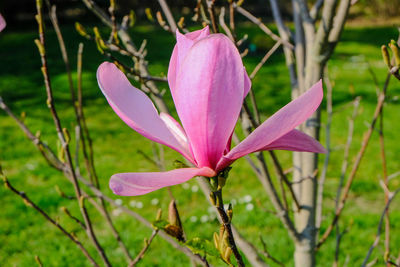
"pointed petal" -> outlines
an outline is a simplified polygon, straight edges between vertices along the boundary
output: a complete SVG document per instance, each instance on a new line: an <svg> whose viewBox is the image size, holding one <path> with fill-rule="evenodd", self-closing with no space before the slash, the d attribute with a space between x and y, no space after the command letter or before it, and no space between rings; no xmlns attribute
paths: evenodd
<svg viewBox="0 0 400 267"><path fill-rule="evenodd" d="M192 161L193 161L187 145L183 146L174 136L159 115L150 99L141 91L132 86L123 73L113 64L108 62L105 62L99 66L97 73L97 77L100 88L105 96L110 105L120 118L130 127L142 135L154 141L168 146L177 151Z"/></svg>
<svg viewBox="0 0 400 267"><path fill-rule="evenodd" d="M188 137L193 154L199 166L207 166L213 169L222 156L235 125L243 102L244 84L244 67L239 52L229 38L221 34L213 34L197 42L188 52L179 71L175 91L174 101L184 129Z"/></svg>
<svg viewBox="0 0 400 267"><path fill-rule="evenodd" d="M209 35L209 28L207 25L205 28L185 34L181 34L177 29L176 34L177 43L174 48L171 57L169 65L168 74L168 80L170 89L173 97L174 97L174 92L176 81L176 76L178 72L180 66L188 51L193 45L197 41Z"/></svg>
<svg viewBox="0 0 400 267"><path fill-rule="evenodd" d="M6 26L6 22L2 15L0 13L0 33Z"/></svg>
<svg viewBox="0 0 400 267"><path fill-rule="evenodd" d="M159 189L165 187L183 183L196 176L203 176L212 177L216 175L214 171L208 168L184 168L182 169L177 169L165 172L132 173L122 173L113 175L110 180L109 185L114 194L125 196L129 196L142 195Z"/></svg>
<svg viewBox="0 0 400 267"><path fill-rule="evenodd" d="M317 109L321 102L323 95L322 82L321 80L305 93L282 108L256 129L245 139L230 151L225 157L233 160L253 152L261 150L273 142L286 134L306 120Z"/></svg>
<svg viewBox="0 0 400 267"><path fill-rule="evenodd" d="M288 133L264 147L259 150L284 150L304 152L322 153L326 153L326 150L318 141L304 133L298 130L294 129Z"/></svg>

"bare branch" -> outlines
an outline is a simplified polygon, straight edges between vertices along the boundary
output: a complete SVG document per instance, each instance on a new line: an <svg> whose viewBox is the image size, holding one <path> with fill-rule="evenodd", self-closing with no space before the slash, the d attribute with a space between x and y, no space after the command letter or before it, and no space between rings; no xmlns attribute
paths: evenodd
<svg viewBox="0 0 400 267"><path fill-rule="evenodd" d="M150 246L153 240L158 233L159 230L157 229L152 232L152 234L148 240L145 240L145 245L139 253L135 258L129 265L129 267L131 267L136 266L136 265L144 256L144 255Z"/></svg>
<svg viewBox="0 0 400 267"><path fill-rule="evenodd" d="M255 24L264 32L268 35L274 40L278 42L279 40L285 47L286 45L289 49L293 49L294 47L289 41L288 39L282 38L275 34L263 23L257 18L249 12L240 6L234 4L234 8L235 8L237 12L241 14L247 18Z"/></svg>
<svg viewBox="0 0 400 267"><path fill-rule="evenodd" d="M86 249L83 245L77 238L77 237L71 234L56 221L51 218L48 214L37 205L23 192L18 190L10 184L10 183L6 177L3 173L0 165L0 175L3 180L5 187L17 195L22 198L26 205L30 206L40 213L46 220L52 224L57 228L73 242L75 243L85 256L91 263L91 264L96 267L100 267L99 266Z"/></svg>
<svg viewBox="0 0 400 267"><path fill-rule="evenodd" d="M380 238L382 225L388 209L389 209L390 205L395 197L400 191L400 189L397 189L397 190L390 194L390 196L381 215L378 226L377 231L376 237L373 243L369 249L367 254L362 264L362 267L365 267L371 255L374 248L378 245Z"/></svg>
<svg viewBox="0 0 400 267"><path fill-rule="evenodd" d="M391 75L388 74L382 91L378 98L378 100L371 123L369 128L364 135L361 148L360 148L348 179L344 188L343 194L339 202L338 208L336 209L334 218L333 218L332 222L326 230L316 246L316 250L318 250L328 237L336 224L339 218L344 207L353 181L357 172L365 151L367 147L373 131L374 131L376 122L378 118L382 108L385 100L386 90L388 86Z"/></svg>
<svg viewBox="0 0 400 267"><path fill-rule="evenodd" d="M162 9L164 14L166 17L170 28L173 34L175 34L177 27L175 20L166 1L164 0L158 0L159 3Z"/></svg>

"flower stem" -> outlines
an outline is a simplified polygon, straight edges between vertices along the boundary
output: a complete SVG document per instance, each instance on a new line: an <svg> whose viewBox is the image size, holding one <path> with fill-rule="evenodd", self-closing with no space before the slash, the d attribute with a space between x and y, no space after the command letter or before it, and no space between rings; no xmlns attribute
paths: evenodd
<svg viewBox="0 0 400 267"><path fill-rule="evenodd" d="M227 172L222 171L218 176L210 178L210 182L212 190L210 197L211 197L213 205L215 206L221 219L223 225L227 235L227 239L229 247L232 251L236 259L238 266L241 267L245 266L241 255L236 245L232 231L231 222L232 216L231 209L231 205L228 210L228 214L226 210L225 210L223 202L222 189L225 183L227 175Z"/></svg>

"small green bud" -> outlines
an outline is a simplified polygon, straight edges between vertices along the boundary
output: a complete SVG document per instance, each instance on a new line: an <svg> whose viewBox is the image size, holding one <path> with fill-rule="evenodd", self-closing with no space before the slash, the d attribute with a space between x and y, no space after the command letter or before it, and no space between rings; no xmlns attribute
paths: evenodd
<svg viewBox="0 0 400 267"><path fill-rule="evenodd" d="M162 216L162 209L158 209L156 217L156 221L157 221L161 220Z"/></svg>
<svg viewBox="0 0 400 267"><path fill-rule="evenodd" d="M41 42L37 39L34 40L34 41L38 49L40 55L43 56L45 55L45 49Z"/></svg>
<svg viewBox="0 0 400 267"><path fill-rule="evenodd" d="M135 25L136 19L136 15L134 11L132 9L129 14L129 26L132 27Z"/></svg>
<svg viewBox="0 0 400 267"><path fill-rule="evenodd" d="M385 63L388 67L389 68L391 68L390 60L390 56L388 51L387 46L383 45L381 46L381 50L383 58L383 59Z"/></svg>
<svg viewBox="0 0 400 267"><path fill-rule="evenodd" d="M215 232L214 231L213 237L214 245L217 250L219 250L219 244L220 242L218 234Z"/></svg>
<svg viewBox="0 0 400 267"><path fill-rule="evenodd" d="M63 128L62 130L65 138L65 141L68 145L70 142L71 138L69 132L67 128Z"/></svg>
<svg viewBox="0 0 400 267"><path fill-rule="evenodd" d="M152 23L154 20L154 19L150 8L146 8L145 11L145 13L147 17L147 19L151 21Z"/></svg>
<svg viewBox="0 0 400 267"><path fill-rule="evenodd" d="M233 216L233 212L232 205L230 202L228 209L227 210L227 215L229 219L229 221L231 221Z"/></svg>
<svg viewBox="0 0 400 267"><path fill-rule="evenodd" d="M224 260L229 263L230 263L230 258L232 254L232 249L229 247L227 247L224 254Z"/></svg>
<svg viewBox="0 0 400 267"><path fill-rule="evenodd" d="M168 214L168 220L170 224L178 227L181 228L182 226L181 222L177 208L175 200L172 200L169 205Z"/></svg>
<svg viewBox="0 0 400 267"><path fill-rule="evenodd" d="M389 46L393 52L394 57L395 61L395 65L399 67L400 67L400 52L398 47L396 43L392 40L391 44L390 42L389 45Z"/></svg>

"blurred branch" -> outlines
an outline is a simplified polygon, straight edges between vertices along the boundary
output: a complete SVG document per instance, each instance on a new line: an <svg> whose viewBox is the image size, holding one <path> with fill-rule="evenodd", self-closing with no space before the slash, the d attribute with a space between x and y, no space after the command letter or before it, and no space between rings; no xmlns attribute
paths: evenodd
<svg viewBox="0 0 400 267"><path fill-rule="evenodd" d="M271 260L275 263L282 267L286 266L282 263L282 262L278 260L274 257L268 252L266 243L265 242L262 237L263 236L260 236L260 240L263 246L264 251L263 251L264 256Z"/></svg>
<svg viewBox="0 0 400 267"><path fill-rule="evenodd" d="M131 267L136 266L136 265L144 256L144 255L150 246L153 240L158 233L159 230L157 229L153 231L152 234L148 240L145 240L145 244L141 251L139 253L135 258L129 265L129 267Z"/></svg>
<svg viewBox="0 0 400 267"><path fill-rule="evenodd" d="M216 0L206 0L208 12L210 16L211 23L213 32L216 33L220 32L219 31L218 26L217 20L216 22L215 6L214 7L215 3Z"/></svg>
<svg viewBox="0 0 400 267"><path fill-rule="evenodd" d="M80 207L81 213L84 219L87 231L86 232L106 266L111 266L111 265L102 247L99 243L93 229L91 221L83 200L80 188L73 165L69 145L70 138L67 130L64 127L63 129L54 104L53 93L50 78L48 72L46 50L46 46L43 17L41 0L36 0L36 7L38 13L36 17L38 25L39 35L39 40L35 40L41 58L42 68L41 68L45 86L47 97L47 105L51 113L57 133L57 134L62 146L66 160L66 165L71 174L71 178L74 188L76 197Z"/></svg>
<svg viewBox="0 0 400 267"><path fill-rule="evenodd" d="M273 47L269 50L268 51L261 60L256 66L253 70L249 76L249 77L251 80L255 78L255 77L258 72L266 62L272 55L280 46L282 44L281 41L279 41L275 43Z"/></svg>
<svg viewBox="0 0 400 267"><path fill-rule="evenodd" d="M32 207L33 208L41 214L46 220L52 224L57 228L66 236L73 242L75 243L85 256L91 263L93 266L100 267L92 257L83 245L77 238L76 236L71 234L56 221L51 218L48 214L37 205L23 192L18 190L13 186L11 184L3 173L0 164L0 175L3 180L5 187L23 199L24 203L28 206Z"/></svg>
<svg viewBox="0 0 400 267"><path fill-rule="evenodd" d="M175 35L176 29L177 31L177 26L172 14L168 5L166 1L164 0L158 0L159 3L162 9L164 14L166 17L170 28L172 33Z"/></svg>
<svg viewBox="0 0 400 267"><path fill-rule="evenodd" d="M342 189L344 181L348 166L349 158L350 147L352 143L354 131L354 122L357 115L361 97L357 97L353 102L354 107L352 115L349 119L349 123L347 140L345 146L340 178L335 200L335 209L338 209ZM335 226L336 237L335 258L335 262L337 262L339 257L340 243L343 235L346 231L341 232L338 222ZM318 234L320 229L318 228ZM318 237L318 235L315 236Z"/></svg>
<svg viewBox="0 0 400 267"><path fill-rule="evenodd" d="M382 213L380 217L379 223L378 225L376 237L373 243L369 249L367 254L362 264L362 267L365 267L371 255L373 250L379 243L380 238L381 234L381 230L383 222L390 205L391 204L393 200L400 191L400 189L395 190L397 191L391 192L390 192L388 200Z"/></svg>
<svg viewBox="0 0 400 267"><path fill-rule="evenodd" d="M0 95L0 108L6 112L18 125L25 134L32 142L36 147L50 166L62 171L64 169L64 165L58 158L52 149L45 143L40 139L40 134L34 135L28 128L23 121L20 120L9 108L3 101L2 97Z"/></svg>
<svg viewBox="0 0 400 267"><path fill-rule="evenodd" d="M260 254L254 246L250 243L242 236L240 234L236 229L233 224L231 226L233 235L235 240L243 253L251 264L252 266L259 267L268 267L268 266L259 255ZM207 198L208 202L213 206L215 206L210 201L209 197L211 192L212 191L208 182L205 177L198 177L197 180L204 194ZM220 217L218 217L218 218L221 224L223 222L222 221Z"/></svg>
<svg viewBox="0 0 400 267"><path fill-rule="evenodd" d="M141 51L136 48L129 34L127 26L127 19L124 19L125 22L120 25L117 24L118 34L127 51L134 55ZM146 86L150 91L150 97L152 98L161 113L162 112L169 113L168 108L163 99L161 94L156 85L153 81L149 80L141 87ZM112 22L109 16L92 0L82 0L86 7L98 17L103 23L109 27L112 27ZM141 77L152 77L149 73L147 64L143 57L143 52L141 56L133 58L136 62L140 76Z"/></svg>
<svg viewBox="0 0 400 267"><path fill-rule="evenodd" d="M378 97L378 100L371 123L369 129L365 132L361 147L358 153L355 161L352 168L351 172L344 188L343 194L340 199L339 204L335 212L335 215L331 223L325 231L323 235L316 246L316 250L318 250L328 237L336 224L339 218L347 200L352 183L358 170L358 168L364 155L365 151L367 147L373 131L374 131L376 122L382 109L385 100L386 92L390 79L391 74L388 74L382 91Z"/></svg>
<svg viewBox="0 0 400 267"><path fill-rule="evenodd" d="M227 234L227 239L229 246L233 253L236 259L237 263L239 267L243 267L244 263L240 253L236 245L235 239L232 230L231 219L232 221L232 214L233 212L230 204L230 211L225 211L224 204L222 194L222 189L227 178L228 177L219 177L223 175L218 173L218 176L210 178L211 189L210 198L214 200L212 203L217 210L220 217L220 221L222 222L222 226L224 227ZM229 257L227 259L229 262Z"/></svg>
<svg viewBox="0 0 400 267"><path fill-rule="evenodd" d="M232 34L231 30L229 28L226 24L225 21L225 7L221 7L220 12L219 19L219 23L225 32L228 37L230 38L233 43L235 43L235 39Z"/></svg>
<svg viewBox="0 0 400 267"><path fill-rule="evenodd" d="M274 40L278 42L279 40L285 47L286 45L289 49L293 49L294 47L289 41L285 39L280 37L272 32L268 27L257 18L249 12L240 6L234 4L234 7L237 12L244 16L259 27L260 29L268 35Z"/></svg>
<svg viewBox="0 0 400 267"><path fill-rule="evenodd" d="M315 226L317 230L316 235L317 237L322 222L322 218L323 196L324 186L326 178L330 157L331 150L331 146L330 141L331 135L332 113L332 84L327 73L327 68L325 71L324 79L327 90L326 96L327 102L326 113L327 111L326 134L326 143L325 147L327 151L325 157L323 166L318 184L317 194L316 215L316 224Z"/></svg>

